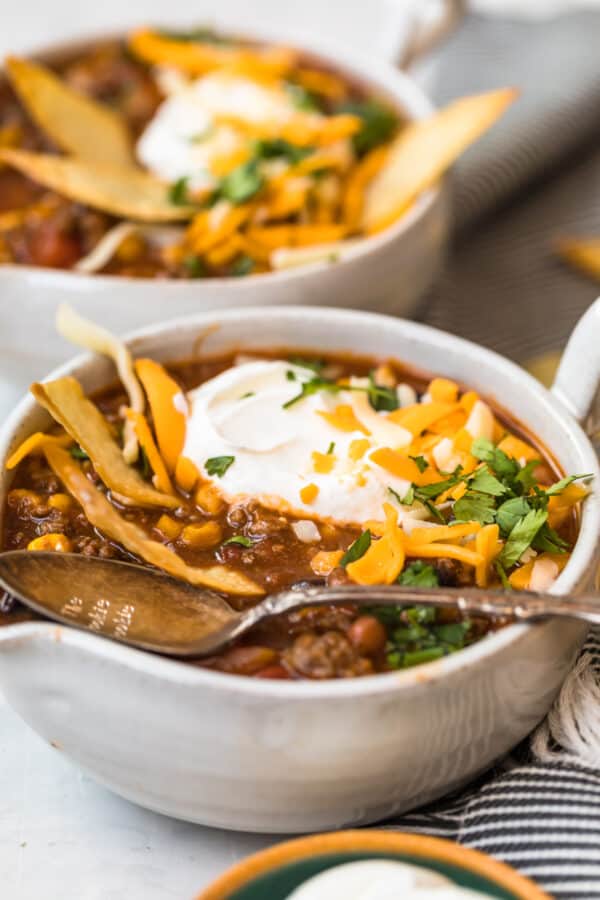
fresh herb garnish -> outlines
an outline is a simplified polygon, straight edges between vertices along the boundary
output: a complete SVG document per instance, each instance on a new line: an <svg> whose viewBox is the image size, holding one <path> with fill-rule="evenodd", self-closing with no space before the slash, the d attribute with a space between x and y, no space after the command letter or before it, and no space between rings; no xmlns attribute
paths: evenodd
<svg viewBox="0 0 600 900"><path fill-rule="evenodd" d="M212 29L205 27L197 27L184 31L176 31L161 29L158 34L169 39L187 43L201 43L224 44L231 43L228 39L216 33Z"/></svg>
<svg viewBox="0 0 600 900"><path fill-rule="evenodd" d="M327 456L333 454L335 447L335 442L331 441L326 452Z"/></svg>
<svg viewBox="0 0 600 900"><path fill-rule="evenodd" d="M150 478L152 474L152 470L150 464L147 454L143 448L144 447L140 447L139 452L139 463L142 476L146 480Z"/></svg>
<svg viewBox="0 0 600 900"><path fill-rule="evenodd" d="M531 545L539 531L546 521L548 516L547 511L539 509L529 512L514 525L498 558L500 562L507 570L517 563L525 550Z"/></svg>
<svg viewBox="0 0 600 900"><path fill-rule="evenodd" d="M420 473L422 473L429 467L429 463L427 461L422 455L416 456L412 456L408 455L410 460L414 461Z"/></svg>
<svg viewBox="0 0 600 900"><path fill-rule="evenodd" d="M397 393L395 388L380 385L376 384L373 372L369 372L369 385L367 392L369 402L373 409L377 411L392 411L398 408L399 404Z"/></svg>
<svg viewBox="0 0 600 900"><path fill-rule="evenodd" d="M250 256L242 255L234 262L230 268L230 274L236 277L241 277L250 274L254 269L255 264L253 259Z"/></svg>
<svg viewBox="0 0 600 900"><path fill-rule="evenodd" d="M206 472L210 476L216 475L222 477L233 463L236 457L232 456L224 455L226 456L213 457L206 460L205 465Z"/></svg>
<svg viewBox="0 0 600 900"><path fill-rule="evenodd" d="M352 141L357 155L362 156L375 147L385 142L392 136L398 125L398 118L392 110L374 100L356 101L347 102L339 106L337 112L346 113L359 117L362 121L361 129L353 136Z"/></svg>
<svg viewBox="0 0 600 900"><path fill-rule="evenodd" d="M435 587L439 586L439 577L435 568L431 565L420 561L416 561L407 566L397 579L398 583L405 586L428 587Z"/></svg>
<svg viewBox="0 0 600 900"><path fill-rule="evenodd" d="M234 544L235 545L240 545L246 548L253 547L253 541L249 538L243 535L234 535L223 542L222 546Z"/></svg>
<svg viewBox="0 0 600 900"><path fill-rule="evenodd" d="M239 398L240 400L245 399L256 395L254 391L249 391L244 394Z"/></svg>
<svg viewBox="0 0 600 900"><path fill-rule="evenodd" d="M488 464L498 478L503 481L512 480L517 476L521 467L516 459L510 457L488 440L483 438L479 438L474 441L471 448L472 455Z"/></svg>
<svg viewBox="0 0 600 900"><path fill-rule="evenodd" d="M500 561L496 559L493 564L496 571L500 579L502 585L505 590L512 590L512 586L508 578L504 567Z"/></svg>
<svg viewBox="0 0 600 900"><path fill-rule="evenodd" d="M344 567L351 563L356 561L362 557L367 551L371 544L371 533L369 529L367 529L352 543L341 558L340 565Z"/></svg>
<svg viewBox="0 0 600 900"><path fill-rule="evenodd" d="M206 276L206 268L201 257L194 255L190 255L185 257L182 262L183 266L186 270L188 277L193 278L202 278Z"/></svg>
<svg viewBox="0 0 600 900"><path fill-rule="evenodd" d="M308 359L297 356L292 356L287 359L290 363L299 367L311 370L316 374L320 373L324 367L325 363L321 360Z"/></svg>
<svg viewBox="0 0 600 900"><path fill-rule="evenodd" d="M486 466L478 470L469 482L469 489L480 493L487 494L496 497L507 493L508 488L491 473Z"/></svg>
<svg viewBox="0 0 600 900"><path fill-rule="evenodd" d="M525 497L513 497L500 505L497 509L495 515L495 519L503 536L508 536L518 521L525 516L532 509Z"/></svg>
<svg viewBox="0 0 600 900"><path fill-rule="evenodd" d="M289 381L295 381L297 380L296 375L293 370L287 370L286 373L286 379Z"/></svg>
<svg viewBox="0 0 600 900"><path fill-rule="evenodd" d="M285 82L284 87L296 109L307 111L321 111L322 108L316 95L297 83L289 82Z"/></svg>
<svg viewBox="0 0 600 900"><path fill-rule="evenodd" d="M314 152L315 148L311 147L303 147L293 144L286 140L281 138L257 140L254 144L254 157L260 159L266 159L281 158L285 159L291 163L296 164Z"/></svg>
<svg viewBox="0 0 600 900"><path fill-rule="evenodd" d="M316 376L302 383L300 392L282 405L284 409L290 408L294 404L307 397L315 394L322 390L328 391L332 393L338 393L344 389L348 389L347 386L341 386L334 382Z"/></svg>
<svg viewBox="0 0 600 900"><path fill-rule="evenodd" d="M483 493L473 491L469 491L454 503L453 512L455 519L459 522L466 522L477 521L483 524L492 524L495 520L495 503L493 497Z"/></svg>
<svg viewBox="0 0 600 900"><path fill-rule="evenodd" d="M262 188L264 181L259 169L258 160L252 159L239 165L222 178L217 190L219 198L225 199L235 204L242 204L252 197Z"/></svg>
<svg viewBox="0 0 600 900"><path fill-rule="evenodd" d="M591 472L586 474L574 475L566 477L557 482L545 490L546 496L554 496L559 494L572 484L575 480L587 479L592 477Z"/></svg>
<svg viewBox="0 0 600 900"><path fill-rule="evenodd" d="M80 460L89 460L90 458L86 451L80 447L80 446L76 445L70 448L69 452L72 458Z"/></svg>
<svg viewBox="0 0 600 900"><path fill-rule="evenodd" d="M181 177L170 186L168 194L171 203L178 206L186 206L191 202L188 193L189 176L186 176Z"/></svg>

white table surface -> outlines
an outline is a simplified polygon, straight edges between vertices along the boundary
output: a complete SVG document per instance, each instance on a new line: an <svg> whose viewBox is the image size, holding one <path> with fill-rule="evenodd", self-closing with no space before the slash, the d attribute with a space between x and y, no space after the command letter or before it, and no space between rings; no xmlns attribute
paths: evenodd
<svg viewBox="0 0 600 900"><path fill-rule="evenodd" d="M145 900L191 900L199 890L238 859L281 839L277 837L226 832L183 823L142 809L114 795L77 770L61 753L45 743L26 726L0 696L0 897L4 900Z"/></svg>

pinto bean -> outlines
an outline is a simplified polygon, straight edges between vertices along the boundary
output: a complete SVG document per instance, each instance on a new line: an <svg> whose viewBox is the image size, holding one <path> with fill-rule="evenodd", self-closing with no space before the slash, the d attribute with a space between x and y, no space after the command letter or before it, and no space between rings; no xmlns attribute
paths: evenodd
<svg viewBox="0 0 600 900"><path fill-rule="evenodd" d="M356 619L348 630L347 635L350 641L359 652L366 655L373 655L383 650L387 639L387 635L385 629L378 619L370 615L364 615Z"/></svg>

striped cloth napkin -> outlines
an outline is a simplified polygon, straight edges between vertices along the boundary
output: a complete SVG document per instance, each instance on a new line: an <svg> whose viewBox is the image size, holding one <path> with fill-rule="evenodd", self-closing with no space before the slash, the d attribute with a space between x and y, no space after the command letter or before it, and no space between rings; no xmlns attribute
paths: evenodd
<svg viewBox="0 0 600 900"><path fill-rule="evenodd" d="M600 13L587 11L539 23L493 20L470 15L435 59L436 99L440 104L462 94L509 84L521 86L523 96L498 127L467 153L456 169L454 241L446 272L420 312L423 321L472 339L525 364L544 356L546 371L554 365L545 356L559 353L578 318L600 291L599 286L569 270L556 258L552 243L563 234L600 234ZM390 827L442 836L482 850L518 868L559 900L600 899L600 629L591 634L549 717L520 748L464 792L385 824Z"/></svg>

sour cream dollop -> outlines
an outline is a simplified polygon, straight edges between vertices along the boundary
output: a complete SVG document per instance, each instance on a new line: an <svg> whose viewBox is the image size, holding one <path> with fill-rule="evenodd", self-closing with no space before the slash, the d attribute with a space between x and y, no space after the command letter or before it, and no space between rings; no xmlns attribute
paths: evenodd
<svg viewBox="0 0 600 900"><path fill-rule="evenodd" d="M485 900L486 895L460 887L443 876L429 869L389 860L374 859L338 865L312 878L288 895L287 900L478 900Z"/></svg>
<svg viewBox="0 0 600 900"><path fill-rule="evenodd" d="M230 116L251 124L288 122L297 112L290 97L280 86L263 84L246 77L222 72L215 72L202 77L182 88L177 89L160 106L138 141L137 154L141 163L158 177L171 183L182 177L190 177L190 187L199 190L212 187L216 181L211 170L211 163L218 158L233 154L247 143L248 137L225 122L219 123L218 118Z"/></svg>
<svg viewBox="0 0 600 900"><path fill-rule="evenodd" d="M198 387L188 395L191 410L188 418L183 455L193 461L205 478L210 479L229 502L248 497L258 498L267 508L336 522L360 524L370 519L381 520L383 502L392 502L398 507L400 519L423 514L395 502L390 486L400 498L406 494L410 483L394 476L370 459L370 454L380 447L402 448L412 441L411 433L370 407L365 391L343 390L335 393L322 389L286 406L315 375L311 370L283 361L259 360L232 367ZM342 430L319 414L334 412L339 405L350 406L358 427L351 431ZM206 466L207 460L222 456L233 457L233 461L222 475L210 476ZM331 468L325 472L316 471L314 451L333 457ZM316 485L319 493L311 502L303 502L300 491L308 485ZM362 441L363 455L352 453L356 441Z"/></svg>

